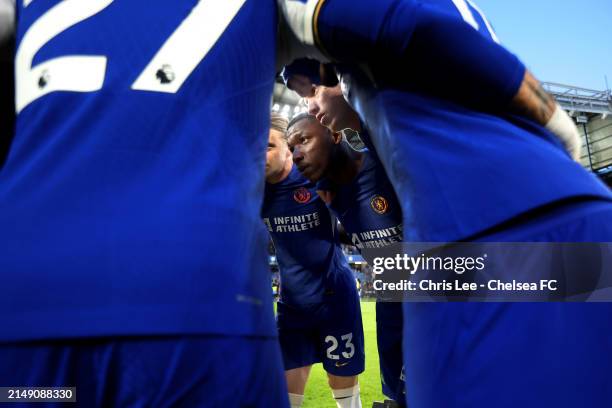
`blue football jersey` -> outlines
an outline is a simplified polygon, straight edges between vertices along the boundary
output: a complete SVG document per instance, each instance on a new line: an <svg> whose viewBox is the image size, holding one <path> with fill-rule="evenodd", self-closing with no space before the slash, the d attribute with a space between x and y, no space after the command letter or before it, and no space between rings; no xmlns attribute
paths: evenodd
<svg viewBox="0 0 612 408"><path fill-rule="evenodd" d="M280 300L290 305L303 306L318 304L326 300L326 296L344 292L347 287L355 287L354 278L340 247L335 219L331 214L316 192L315 184L304 178L294 165L289 175L285 180L275 184L266 184L262 216L274 243L281 276Z"/></svg>
<svg viewBox="0 0 612 408"><path fill-rule="evenodd" d="M275 0L196 1L124 0L73 1L41 0L18 2L16 70L18 116L15 137L0 175L0 293L0 341L83 336L189 333L217 333L237 335L275 335L270 293L270 277L265 254L267 237L259 213L263 197L265 148L269 125L269 110L275 74L275 48L278 16Z"/></svg>
<svg viewBox="0 0 612 408"><path fill-rule="evenodd" d="M335 192L334 198L328 206L338 218L345 229L354 245L359 249L368 248L378 248L402 241L402 211L392 186L386 175L383 167L371 151L363 150L363 163L354 180L349 184L335 185L326 180L317 184L317 189Z"/></svg>

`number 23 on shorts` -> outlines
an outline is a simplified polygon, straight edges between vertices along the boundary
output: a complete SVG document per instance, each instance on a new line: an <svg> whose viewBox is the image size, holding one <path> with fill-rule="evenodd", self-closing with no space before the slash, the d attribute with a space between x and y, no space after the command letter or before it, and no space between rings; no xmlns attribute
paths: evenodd
<svg viewBox="0 0 612 408"><path fill-rule="evenodd" d="M342 350L339 355L337 350L339 345L339 341L336 337L329 335L325 337L325 343L328 344L326 355L328 359L335 360L339 360L341 354L343 358L348 359L352 358L355 352L355 347L352 341L353 337L353 333L348 333L341 336L340 340L343 342L344 352Z"/></svg>

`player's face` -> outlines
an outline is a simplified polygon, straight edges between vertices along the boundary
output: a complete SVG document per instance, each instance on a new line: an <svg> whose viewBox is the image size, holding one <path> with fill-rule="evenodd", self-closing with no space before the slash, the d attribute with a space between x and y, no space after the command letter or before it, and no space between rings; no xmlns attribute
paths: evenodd
<svg viewBox="0 0 612 408"><path fill-rule="evenodd" d="M286 141L284 139L282 132L272 129L271 128L269 136L269 141L266 155L265 176L267 182L276 182L285 169L286 161L291 159L291 153L288 148Z"/></svg>
<svg viewBox="0 0 612 408"><path fill-rule="evenodd" d="M357 115L344 98L340 85L333 87L313 86L310 95L304 98L308 108L308 113L316 117L323 126L327 127L334 132L338 132L348 128L354 127L354 121Z"/></svg>
<svg viewBox="0 0 612 408"><path fill-rule="evenodd" d="M326 128L314 120L304 119L291 126L288 132L288 145L293 154L293 160L301 174L311 181L316 182L320 180L325 174L330 164L333 151L335 144L333 134Z"/></svg>

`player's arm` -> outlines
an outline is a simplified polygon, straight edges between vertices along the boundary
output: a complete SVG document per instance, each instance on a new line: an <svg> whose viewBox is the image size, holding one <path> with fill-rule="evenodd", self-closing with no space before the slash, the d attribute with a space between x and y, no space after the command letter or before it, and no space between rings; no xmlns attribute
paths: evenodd
<svg viewBox="0 0 612 408"><path fill-rule="evenodd" d="M307 43L313 44L336 61L385 65L389 69L400 66L410 70L409 80L418 85L424 84L438 91L454 94L462 93L478 103L490 106L507 106L517 92L525 74L525 68L518 58L497 43L486 38L463 21L421 2L406 0L311 0L304 1L285 0L288 22L299 39ZM404 70L402 78L408 78ZM398 82L404 79L395 77Z"/></svg>
<svg viewBox="0 0 612 408"><path fill-rule="evenodd" d="M503 107L503 111L518 114L532 120L545 127L555 135L563 144L566 150L575 161L579 161L581 154L581 139L578 131L574 123L567 113L555 102L554 98L543 89L540 83L529 71L525 71L525 75L518 91L508 106ZM312 96L313 86L320 84L327 86L336 86L338 81L337 75L330 64L321 64L313 60L305 59L299 59L283 69L282 76L287 87L293 90L303 97ZM359 126L350 127L359 132L364 127L360 122Z"/></svg>
<svg viewBox="0 0 612 408"><path fill-rule="evenodd" d="M395 64L402 65L408 69L398 80L408 77L416 86L433 93L450 97L460 95L464 102L492 109L506 110L510 109L527 117L546 127L561 139L574 159L580 156L580 139L572 121L550 96L543 91L537 81L525 68L518 58L498 44L484 37L463 21L444 14L424 4L408 0L379 0L375 2L364 0L308 0L299 8L300 1L285 0L294 6L286 9L288 21L298 37L317 46L333 58L342 61L387 64L391 67ZM320 72L324 83L325 72Z"/></svg>
<svg viewBox="0 0 612 408"><path fill-rule="evenodd" d="M544 126L560 139L571 156L574 160L579 161L581 154L581 139L577 129L574 123L567 113L555 102L554 98L543 89L540 83L531 73L527 71L519 89L511 103L511 109L515 112L532 119Z"/></svg>
<svg viewBox="0 0 612 408"><path fill-rule="evenodd" d="M0 46L6 42L13 36L15 29L15 0L0 0Z"/></svg>

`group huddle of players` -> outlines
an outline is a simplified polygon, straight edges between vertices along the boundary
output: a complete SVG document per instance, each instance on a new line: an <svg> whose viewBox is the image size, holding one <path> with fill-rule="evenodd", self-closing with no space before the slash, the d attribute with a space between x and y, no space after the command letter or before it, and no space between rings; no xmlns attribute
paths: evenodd
<svg viewBox="0 0 612 408"><path fill-rule="evenodd" d="M359 248L382 246L401 241L402 216L401 207L374 151L353 149L331 123L344 129L349 122L367 140L367 133L359 127L359 118L343 97L340 86L331 87L317 86L312 95L305 98L309 112L295 116L289 123L282 115L272 113L265 172L266 183L262 216L274 243L281 277L280 299L277 305L277 324L291 407L299 407L303 401L305 386L312 364L322 362L329 379L329 384L339 407L361 407L357 377L365 369L364 339L359 299L353 274L340 247L340 238L336 220L340 221L345 233L356 239L352 242ZM383 389L386 395L403 405L404 399L402 375L401 304L377 302L378 346ZM394 230L395 235L380 238L376 231ZM331 128L324 127L316 117L324 118Z"/></svg>
<svg viewBox="0 0 612 408"><path fill-rule="evenodd" d="M77 404L88 407L119 406L275 407L300 406L309 365L322 360L338 407L360 407L357 374L363 370L363 335L355 283L338 246L335 217L363 248L371 231L392 229L411 242L612 242L612 194L576 162L580 145L574 124L515 56L501 46L483 12L470 0L227 0L220 1L104 0L0 0L0 43L14 41L16 127L0 175L0 386L77 386ZM414 407L610 407L612 345L608 322L612 307L609 303L419 303L377 304L377 319L384 392L399 404ZM307 101L309 113L287 123L269 113L273 86L281 70L287 85ZM281 300L275 322L270 296L266 255L267 233L273 237L282 274ZM348 128L359 132L369 150L353 151L338 133Z"/></svg>

